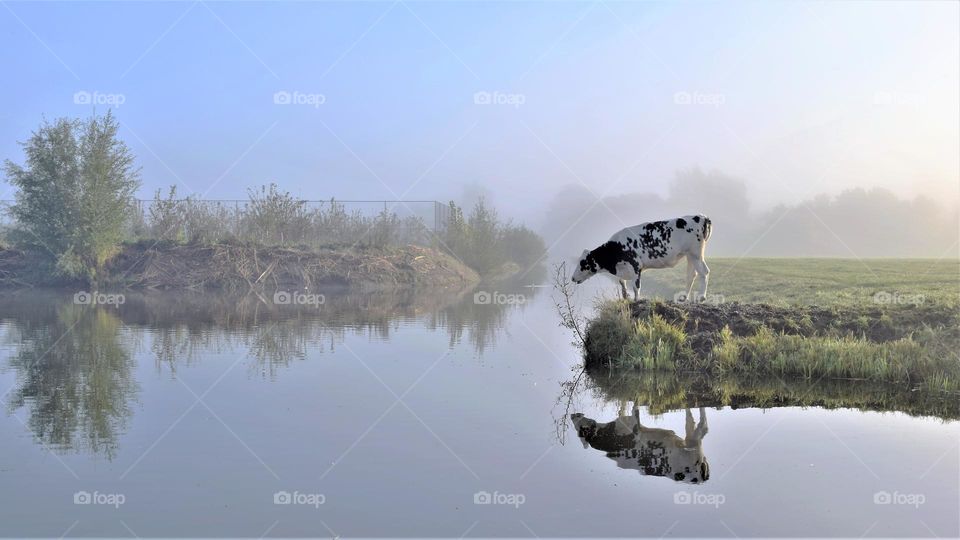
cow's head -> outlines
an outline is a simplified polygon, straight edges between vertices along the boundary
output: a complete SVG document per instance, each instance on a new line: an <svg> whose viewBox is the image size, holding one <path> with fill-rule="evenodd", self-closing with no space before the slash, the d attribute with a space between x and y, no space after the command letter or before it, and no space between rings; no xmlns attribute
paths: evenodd
<svg viewBox="0 0 960 540"><path fill-rule="evenodd" d="M598 265L594 259L590 250L584 250L578 262L577 268L575 270L572 275L572 281L578 284L582 283L597 273L598 269Z"/></svg>

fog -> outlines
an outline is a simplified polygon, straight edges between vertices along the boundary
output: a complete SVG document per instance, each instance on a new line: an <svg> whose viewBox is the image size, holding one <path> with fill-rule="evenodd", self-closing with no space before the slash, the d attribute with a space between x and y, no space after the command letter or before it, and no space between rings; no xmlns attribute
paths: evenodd
<svg viewBox="0 0 960 540"><path fill-rule="evenodd" d="M570 184L554 196L546 212L541 229L554 255L562 258L578 256L582 249L596 247L620 228L642 222L701 212L711 218L714 231L708 247L709 254L730 257L759 256L813 256L863 258L874 257L958 257L958 214L956 205L949 209L926 197L900 198L882 188L845 190L835 195L821 195L795 203L764 209L751 202L745 182L716 171L693 169L677 173L667 184L668 195L639 192L595 199L586 186Z"/></svg>
<svg viewBox="0 0 960 540"><path fill-rule="evenodd" d="M955 2L703 3L635 2L452 2L124 3L8 2L0 12L0 47L8 52L0 95L0 158L23 162L21 142L46 118L79 117L112 109L143 173L142 199L175 183L179 194L208 199L244 199L248 189L274 182L298 197L313 200L454 200L468 205L483 195L507 218L541 231L557 256L582 251L625 225L688 213L707 213L715 222L711 253L730 256L957 257L960 181L960 4ZM13 187L0 180L0 199L13 199Z"/></svg>

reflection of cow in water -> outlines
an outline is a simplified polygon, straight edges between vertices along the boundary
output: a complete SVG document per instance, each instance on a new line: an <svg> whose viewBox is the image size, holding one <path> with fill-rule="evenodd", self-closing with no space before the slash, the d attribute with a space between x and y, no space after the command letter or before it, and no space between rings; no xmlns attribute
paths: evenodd
<svg viewBox="0 0 960 540"><path fill-rule="evenodd" d="M639 410L635 407L631 416L620 415L617 420L601 424L578 413L570 416L575 428L585 447L589 446L607 453L607 457L615 460L620 468L638 469L642 474L669 477L676 481L699 483L709 480L709 466L702 450L702 438L709 432L704 407L699 408L700 420L696 425L690 409L686 409L685 438L681 438L672 430L644 427L639 420Z"/></svg>

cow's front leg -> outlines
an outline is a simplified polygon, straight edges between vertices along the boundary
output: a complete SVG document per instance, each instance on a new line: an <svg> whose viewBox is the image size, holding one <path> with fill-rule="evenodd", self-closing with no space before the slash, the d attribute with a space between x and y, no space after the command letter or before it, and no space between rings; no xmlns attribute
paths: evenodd
<svg viewBox="0 0 960 540"><path fill-rule="evenodd" d="M641 285L640 276L638 275L635 279L633 283L634 287L633 286L634 292L634 301L639 300L639 294Z"/></svg>

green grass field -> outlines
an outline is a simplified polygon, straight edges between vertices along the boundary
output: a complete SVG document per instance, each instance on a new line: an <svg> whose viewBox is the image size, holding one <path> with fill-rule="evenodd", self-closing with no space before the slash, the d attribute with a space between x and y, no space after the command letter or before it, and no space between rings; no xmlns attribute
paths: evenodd
<svg viewBox="0 0 960 540"><path fill-rule="evenodd" d="M710 270L709 294L722 296L725 302L761 302L776 305L874 305L876 296L880 303L890 295L889 303L909 304L930 302L955 306L960 305L960 260L906 259L853 259L713 258L707 260ZM672 300L675 293L683 289L686 270L685 262L672 269L653 270L643 273L641 295Z"/></svg>

